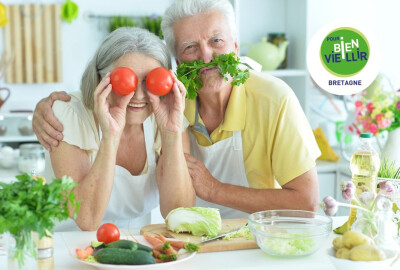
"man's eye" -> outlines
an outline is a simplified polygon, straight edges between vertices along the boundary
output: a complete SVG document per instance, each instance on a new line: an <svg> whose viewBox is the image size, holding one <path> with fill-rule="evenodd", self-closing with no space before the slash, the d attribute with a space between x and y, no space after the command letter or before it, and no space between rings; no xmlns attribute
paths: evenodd
<svg viewBox="0 0 400 270"><path fill-rule="evenodd" d="M188 45L184 48L183 53L185 54L189 54L194 53L195 49L196 51L196 46L194 45Z"/></svg>
<svg viewBox="0 0 400 270"><path fill-rule="evenodd" d="M215 43L222 41L222 39L216 38L213 40Z"/></svg>

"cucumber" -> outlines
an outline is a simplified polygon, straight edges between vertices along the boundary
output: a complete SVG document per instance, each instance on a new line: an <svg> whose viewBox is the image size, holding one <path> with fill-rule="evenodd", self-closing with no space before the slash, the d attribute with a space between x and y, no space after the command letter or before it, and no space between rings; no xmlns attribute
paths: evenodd
<svg viewBox="0 0 400 270"><path fill-rule="evenodd" d="M146 251L140 250L133 250L118 248L104 248L97 253L95 257L98 262L104 264L127 265L138 265L151 264L155 264L156 262L152 255Z"/></svg>
<svg viewBox="0 0 400 270"><path fill-rule="evenodd" d="M92 248L97 249L104 248L105 246L104 242L92 241L91 240L91 244Z"/></svg>
<svg viewBox="0 0 400 270"><path fill-rule="evenodd" d="M106 248L120 248L125 249L134 250L138 249L138 246L136 242L130 240L120 239L122 240L115 241L105 245Z"/></svg>
<svg viewBox="0 0 400 270"><path fill-rule="evenodd" d="M151 247L138 243L137 244L137 248L138 250L142 250L148 252L152 254L153 251Z"/></svg>

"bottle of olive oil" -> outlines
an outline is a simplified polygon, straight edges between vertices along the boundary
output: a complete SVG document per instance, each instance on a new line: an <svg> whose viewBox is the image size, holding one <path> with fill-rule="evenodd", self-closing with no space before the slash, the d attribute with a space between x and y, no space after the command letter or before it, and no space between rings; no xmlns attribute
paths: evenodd
<svg viewBox="0 0 400 270"><path fill-rule="evenodd" d="M353 154L350 163L350 167L352 174L352 181L356 188L356 194L357 198L362 192L371 192L376 194L377 182L377 176L380 165L380 159L378 154L375 150L372 145L373 135L370 133L361 133L359 146ZM357 210L352 207L350 214L348 222L349 230L356 219Z"/></svg>

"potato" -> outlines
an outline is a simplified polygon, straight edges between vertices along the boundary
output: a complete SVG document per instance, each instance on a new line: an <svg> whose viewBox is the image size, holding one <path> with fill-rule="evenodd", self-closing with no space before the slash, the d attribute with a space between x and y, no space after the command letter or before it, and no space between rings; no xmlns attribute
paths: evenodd
<svg viewBox="0 0 400 270"><path fill-rule="evenodd" d="M353 231L348 231L341 237L343 237L342 241L343 240L344 247L351 249L354 247L365 244L373 245L373 240L367 236L359 232Z"/></svg>
<svg viewBox="0 0 400 270"><path fill-rule="evenodd" d="M380 250L376 247L368 244L364 244L355 247L350 250L350 259L354 261L378 261L386 259L386 256L384 252Z"/></svg>
<svg viewBox="0 0 400 270"><path fill-rule="evenodd" d="M343 237L341 236L339 236L335 238L332 243L334 248L336 251L342 248L344 248Z"/></svg>
<svg viewBox="0 0 400 270"><path fill-rule="evenodd" d="M346 248L341 248L337 250L336 254L336 258L345 259L350 259L350 250Z"/></svg>

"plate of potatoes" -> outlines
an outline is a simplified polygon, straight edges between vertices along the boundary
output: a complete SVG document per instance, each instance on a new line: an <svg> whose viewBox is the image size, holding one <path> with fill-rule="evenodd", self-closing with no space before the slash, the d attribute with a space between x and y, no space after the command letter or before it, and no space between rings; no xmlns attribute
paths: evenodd
<svg viewBox="0 0 400 270"><path fill-rule="evenodd" d="M335 237L332 243L333 247L328 249L328 255L335 268L339 270L353 270L357 269L368 270L373 270L380 269L378 270L388 269L396 257L396 253L393 251L380 248L376 246L371 238L359 232L351 231L347 231L344 235Z"/></svg>

